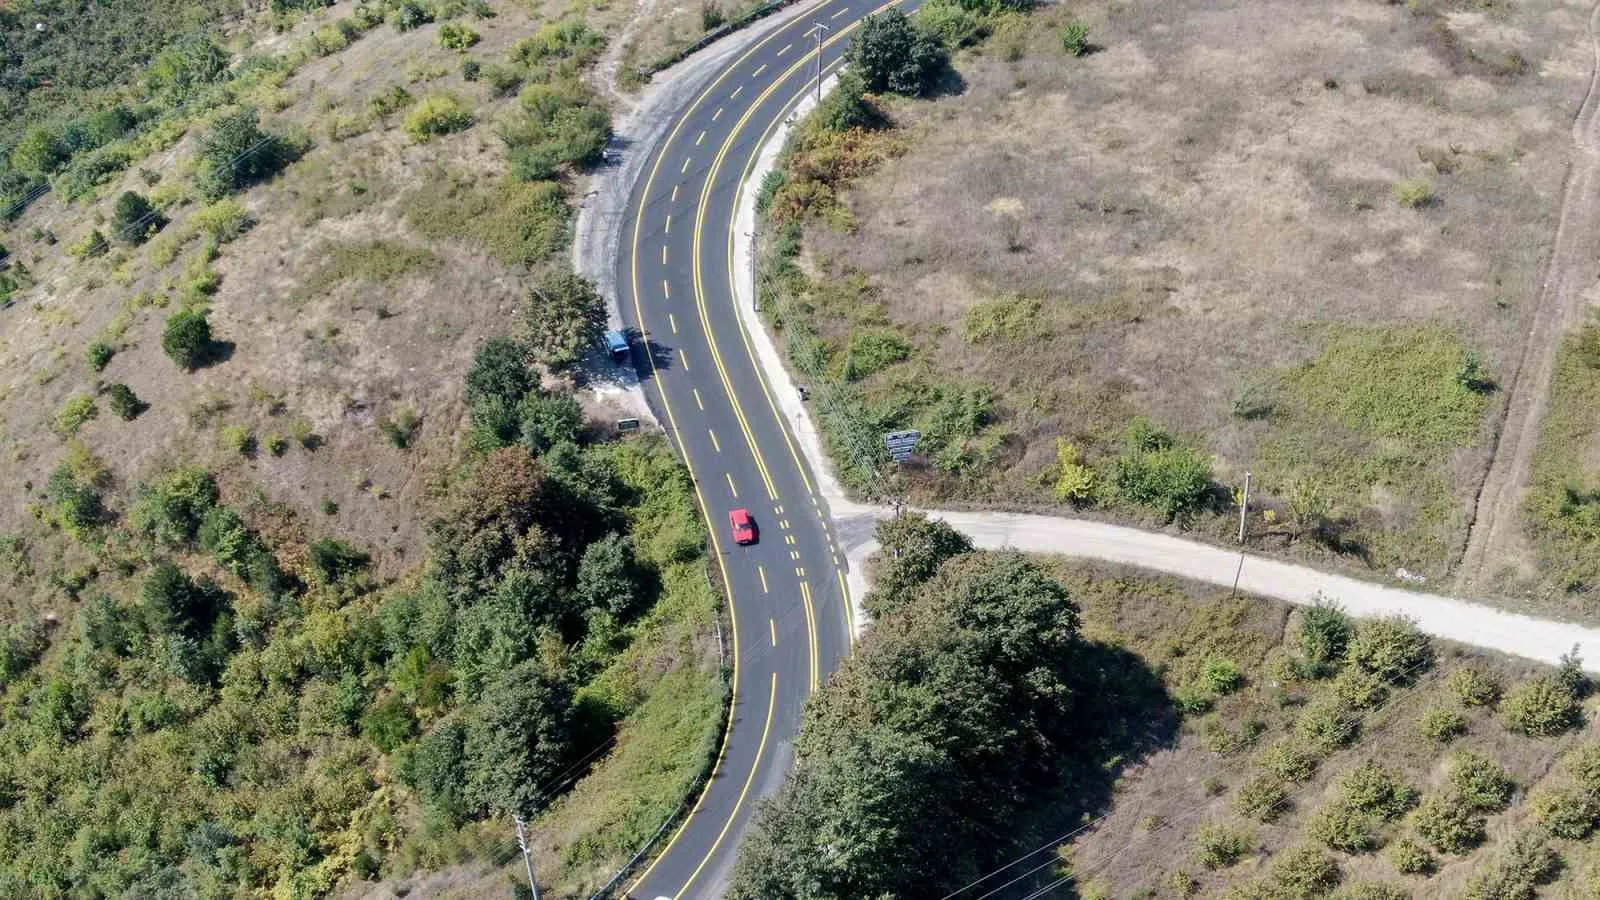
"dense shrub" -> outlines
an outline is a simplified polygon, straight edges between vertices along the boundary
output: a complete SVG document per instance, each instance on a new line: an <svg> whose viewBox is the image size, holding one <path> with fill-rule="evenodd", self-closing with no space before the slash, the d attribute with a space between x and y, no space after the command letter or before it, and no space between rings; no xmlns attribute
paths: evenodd
<svg viewBox="0 0 1600 900"><path fill-rule="evenodd" d="M1457 710L1441 707L1426 710L1418 720L1418 730L1421 735L1431 741L1446 744L1467 731L1466 718Z"/></svg>
<svg viewBox="0 0 1600 900"><path fill-rule="evenodd" d="M467 26L454 23L446 23L440 27L437 37L440 46L450 50L465 51L478 43L481 38L478 32Z"/></svg>
<svg viewBox="0 0 1600 900"><path fill-rule="evenodd" d="M1336 862L1314 846L1302 845L1284 850L1277 854L1265 880L1270 887L1269 897L1306 898L1323 896L1337 886L1342 876Z"/></svg>
<svg viewBox="0 0 1600 900"><path fill-rule="evenodd" d="M115 414L125 421L131 421L144 411L146 405L138 397L130 387L122 383L112 383L105 388L103 392L108 405Z"/></svg>
<svg viewBox="0 0 1600 900"><path fill-rule="evenodd" d="M99 486L90 479L81 477L65 465L53 471L47 482L46 496L55 511L57 524L68 534L80 540L87 539L93 530L105 520L107 513L103 505Z"/></svg>
<svg viewBox="0 0 1600 900"><path fill-rule="evenodd" d="M1347 661L1393 684L1409 684L1432 664L1433 650L1429 637L1417 630L1411 620L1399 615L1360 622L1347 650Z"/></svg>
<svg viewBox="0 0 1600 900"><path fill-rule="evenodd" d="M259 117L256 109L247 107L218 117L200 140L199 166L195 177L196 187L207 200L216 200L273 176L299 155L299 149L282 137L263 131L259 125Z"/></svg>
<svg viewBox="0 0 1600 900"><path fill-rule="evenodd" d="M136 492L136 501L130 514L130 520L135 530L167 547L181 547L194 540L207 515L218 501L219 493L215 481L209 473L199 467L184 467L172 471L154 483L140 486Z"/></svg>
<svg viewBox="0 0 1600 900"><path fill-rule="evenodd" d="M1091 46L1088 40L1088 29L1084 24L1073 22L1063 27L1061 34L1063 50L1070 56L1079 57L1089 52Z"/></svg>
<svg viewBox="0 0 1600 900"><path fill-rule="evenodd" d="M578 81L564 81L528 85L519 96L520 115L501 124L498 134L507 147L513 174L525 181L549 179L564 165L585 166L598 162L612 133L609 115L592 91Z"/></svg>
<svg viewBox="0 0 1600 900"><path fill-rule="evenodd" d="M1377 848L1380 842L1377 830L1377 816L1343 800L1336 800L1322 808L1307 822L1306 831L1311 838L1333 849L1352 854L1363 853Z"/></svg>
<svg viewBox="0 0 1600 900"><path fill-rule="evenodd" d="M1254 847L1253 837L1245 831L1214 822L1207 822L1196 828L1193 838L1193 855L1196 862L1208 869L1215 870L1231 866Z"/></svg>
<svg viewBox="0 0 1600 900"><path fill-rule="evenodd" d="M250 228L253 222L247 211L236 199L224 198L200 208L191 214L186 226L217 244L226 243L241 235Z"/></svg>
<svg viewBox="0 0 1600 900"><path fill-rule="evenodd" d="M1257 775L1241 784L1234 795L1232 806L1235 811L1249 818L1262 822L1270 822L1282 812L1287 798L1287 793L1281 781L1272 775Z"/></svg>
<svg viewBox="0 0 1600 900"><path fill-rule="evenodd" d="M415 141L424 142L434 137L462 131L473 124L472 112L453 95L437 93L428 95L415 105L405 118L404 129Z"/></svg>
<svg viewBox="0 0 1600 900"><path fill-rule="evenodd" d="M1447 764L1447 782L1455 794L1475 810L1492 812L1501 810L1508 804L1515 787L1505 769L1496 762L1471 751L1463 751L1452 755Z"/></svg>
<svg viewBox="0 0 1600 900"><path fill-rule="evenodd" d="M1292 738L1285 737L1278 740L1264 749L1257 759L1258 764L1267 772L1284 781L1296 783L1308 780L1315 771L1318 763L1318 757Z"/></svg>
<svg viewBox="0 0 1600 900"><path fill-rule="evenodd" d="M1339 799L1356 809L1386 820L1398 818L1414 805L1417 795L1415 790L1400 780L1398 776L1374 762L1368 761L1347 772L1338 779L1337 787Z"/></svg>
<svg viewBox="0 0 1600 900"><path fill-rule="evenodd" d="M103 371L115 354L115 349L104 342L97 341L90 344L85 351L85 362L96 372Z"/></svg>
<svg viewBox="0 0 1600 900"><path fill-rule="evenodd" d="M1532 794L1530 801L1537 822L1551 834L1557 837L1576 840L1584 839L1593 831L1600 820L1600 799L1592 791L1573 785L1540 788Z"/></svg>
<svg viewBox="0 0 1600 900"><path fill-rule="evenodd" d="M1490 675L1470 666L1464 666L1453 671L1446 680L1446 686L1464 707L1493 706L1500 699L1501 689L1499 682Z"/></svg>
<svg viewBox="0 0 1600 900"><path fill-rule="evenodd" d="M868 330L853 334L848 342L845 370L842 376L847 380L854 380L870 376L910 357L913 347L905 338L894 332L886 330Z"/></svg>
<svg viewBox="0 0 1600 900"><path fill-rule="evenodd" d="M141 244L153 233L163 228L167 221L150 203L144 196L132 191L125 191L119 196L114 205L111 221L113 237L122 242L130 244Z"/></svg>
<svg viewBox="0 0 1600 900"><path fill-rule="evenodd" d="M1300 621L1296 634L1296 643L1314 676L1326 674L1337 668L1344 658L1355 628L1353 620L1334 602L1318 594L1313 604L1299 611Z"/></svg>
<svg viewBox="0 0 1600 900"><path fill-rule="evenodd" d="M884 121L883 115L867 97L865 85L859 76L847 71L839 79L832 92L826 96L815 114L818 127L833 132L880 127ZM775 173L782 171L774 168Z"/></svg>
<svg viewBox="0 0 1600 900"><path fill-rule="evenodd" d="M607 321L605 303L592 282L569 271L558 271L543 276L530 288L521 310L522 330L525 341L535 358L554 369L564 369L576 364L584 353L594 349L604 332Z"/></svg>
<svg viewBox="0 0 1600 900"><path fill-rule="evenodd" d="M173 362L186 371L191 371L202 366L209 361L213 351L211 330L206 311L200 309L184 309L174 314L167 319L163 332L162 345L164 351Z"/></svg>
<svg viewBox="0 0 1600 900"><path fill-rule="evenodd" d="M1545 835L1536 830L1518 832L1490 862L1471 876L1461 896L1465 900L1532 900L1538 894L1537 888L1551 880L1560 871L1560 859L1549 845Z"/></svg>
<svg viewBox="0 0 1600 900"><path fill-rule="evenodd" d="M1469 802L1451 793L1426 797L1412 816L1412 823L1418 835L1439 852L1455 854L1465 853L1482 842L1485 835L1485 824L1483 816L1477 813Z"/></svg>
<svg viewBox="0 0 1600 900"><path fill-rule="evenodd" d="M908 95L921 95L930 90L947 65L945 50L936 38L918 29L904 13L896 8L868 16L863 19L847 53L849 68L861 77L866 90L874 93L888 91Z"/></svg>
<svg viewBox="0 0 1600 900"><path fill-rule="evenodd" d="M1344 707L1353 710L1361 710L1372 709L1382 705L1388 695L1389 685L1378 675L1356 667L1350 667L1340 672L1332 684L1333 694Z"/></svg>
<svg viewBox="0 0 1600 900"><path fill-rule="evenodd" d="M77 394L68 398L57 411L54 420L55 431L64 436L75 435L82 425L98 415L98 409L91 395Z"/></svg>
<svg viewBox="0 0 1600 900"><path fill-rule="evenodd" d="M1436 868L1436 859L1426 847L1409 837L1403 837L1388 846L1385 856L1400 874L1429 874Z"/></svg>
<svg viewBox="0 0 1600 900"><path fill-rule="evenodd" d="M66 249L68 255L81 260L101 256L109 251L110 245L104 235L97 229L92 229L79 240L69 245Z"/></svg>
<svg viewBox="0 0 1600 900"><path fill-rule="evenodd" d="M1211 487L1211 471L1209 462L1192 449L1177 443L1169 435L1142 419L1136 419L1129 427L1122 452L1113 462L1109 487L1114 499L1151 510L1170 520L1198 511L1203 505Z"/></svg>
<svg viewBox="0 0 1600 900"><path fill-rule="evenodd" d="M1578 726L1581 722L1581 709L1577 699L1568 686L1555 676L1546 674L1534 677L1514 687L1500 702L1501 718L1507 728L1522 734L1535 737L1553 736Z"/></svg>
<svg viewBox="0 0 1600 900"><path fill-rule="evenodd" d="M1295 724L1295 733L1313 750L1325 753L1346 746L1354 740L1360 729L1360 718L1343 707L1334 696L1320 695L1305 706Z"/></svg>

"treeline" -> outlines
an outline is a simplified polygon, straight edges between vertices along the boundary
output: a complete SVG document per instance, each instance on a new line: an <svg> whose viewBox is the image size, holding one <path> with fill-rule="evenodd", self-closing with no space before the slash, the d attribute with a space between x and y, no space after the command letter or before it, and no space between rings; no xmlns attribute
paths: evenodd
<svg viewBox="0 0 1600 900"><path fill-rule="evenodd" d="M872 630L807 708L794 771L781 791L763 809L737 865L730 897L751 899L939 897L987 873L1025 833L1029 819L1057 803L1071 809L1103 798L1111 754L1149 736L1127 731L1108 707L1125 700L1132 708L1161 709L1159 690L1150 673L1120 666L1117 657L1078 634L1078 610L1064 588L1019 554L969 555L970 543L945 525L910 515L879 528L885 569L867 603L878 618ZM1142 727L1160 729L1160 715Z"/></svg>
<svg viewBox="0 0 1600 900"><path fill-rule="evenodd" d="M662 441L600 442L587 428L573 399L541 388L522 344L500 340L484 348L467 378L474 448L432 530L430 558L419 574L388 588L376 582L365 552L331 538L309 540L292 513L261 500L229 503L209 472L182 468L137 489L126 510L115 509L104 470L81 446L53 476L43 514L77 536L97 562L64 584L81 599L73 621L54 629L14 624L0 639L0 895L231 896L262 891L320 897L345 879L446 863L464 852L463 830L484 817L536 813L570 786L642 697L610 670L643 632L674 571L699 563L703 540L686 474Z"/></svg>

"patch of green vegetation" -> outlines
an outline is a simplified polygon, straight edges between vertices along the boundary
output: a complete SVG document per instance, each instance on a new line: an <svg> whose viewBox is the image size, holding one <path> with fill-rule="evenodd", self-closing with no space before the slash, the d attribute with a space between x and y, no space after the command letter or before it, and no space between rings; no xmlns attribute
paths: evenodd
<svg viewBox="0 0 1600 900"><path fill-rule="evenodd" d="M425 96L408 113L404 122L404 130L417 142L425 142L435 137L462 131L474 124L472 112L454 95L438 93Z"/></svg>
<svg viewBox="0 0 1600 900"><path fill-rule="evenodd" d="M412 275L425 275L438 270L443 260L430 249L383 240L372 240L361 242L329 241L321 246L313 256L312 267L298 281L290 299L296 302L323 295L346 283L384 285Z"/></svg>
<svg viewBox="0 0 1600 900"><path fill-rule="evenodd" d="M1476 441L1494 389L1477 357L1449 330L1428 326L1403 328L1329 328L1323 348L1312 360L1281 373L1264 416L1275 426L1261 448L1258 471L1266 488L1293 501L1296 531L1339 549L1360 549L1376 565L1401 564L1425 568L1441 564L1454 533L1458 503L1444 474L1453 452ZM1376 525L1369 517L1374 491L1386 492L1408 510L1404 518Z"/></svg>
<svg viewBox="0 0 1600 900"><path fill-rule="evenodd" d="M54 426L57 433L63 436L74 436L83 424L97 416L98 410L93 398L85 394L77 394L67 399L58 410L54 419Z"/></svg>
<svg viewBox="0 0 1600 900"><path fill-rule="evenodd" d="M1541 557L1542 567L1566 591L1587 596L1600 586L1600 474L1590 464L1600 432L1600 325L1590 324L1564 339L1557 355L1548 406L1541 423L1539 441L1532 461L1525 524Z"/></svg>
<svg viewBox="0 0 1600 900"><path fill-rule="evenodd" d="M463 239L478 245L505 264L531 267L541 264L567 245L570 213L562 186L550 181L522 182L510 179L495 183L437 172L422 179L422 183L404 197L404 218L421 236L430 239Z"/></svg>

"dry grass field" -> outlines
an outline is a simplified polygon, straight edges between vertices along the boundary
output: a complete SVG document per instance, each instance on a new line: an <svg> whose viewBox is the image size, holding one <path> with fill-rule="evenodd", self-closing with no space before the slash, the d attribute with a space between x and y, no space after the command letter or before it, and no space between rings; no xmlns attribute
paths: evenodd
<svg viewBox="0 0 1600 900"><path fill-rule="evenodd" d="M861 333L888 329L911 341L910 358L858 380L881 420L913 425L926 396L955 388L992 392L982 431L958 466L930 465L910 479L918 500L1057 508L1058 440L1070 441L1090 467L1113 459L1134 416L1145 416L1212 460L1219 497L1190 525L1222 535L1232 527L1225 494L1251 470L1265 515L1251 519L1257 541L1391 572L1402 566L1436 580L1459 552L1504 402L1499 385L1514 372L1551 239L1570 142L1570 121L1589 79L1588 4L1564 1L1262 3L1193 0L1043 7L955 60L961 84L932 99L889 103L905 153L884 162L840 195L848 214L805 228L802 261L825 311L814 327L837 348ZM1071 19L1087 24L1094 51L1080 58L1062 53L1060 28ZM1115 515L1144 514L1110 503Z"/></svg>

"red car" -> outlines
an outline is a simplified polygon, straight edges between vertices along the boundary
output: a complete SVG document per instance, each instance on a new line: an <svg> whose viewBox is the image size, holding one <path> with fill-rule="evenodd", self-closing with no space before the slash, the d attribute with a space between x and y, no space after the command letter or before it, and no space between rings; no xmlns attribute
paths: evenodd
<svg viewBox="0 0 1600 900"><path fill-rule="evenodd" d="M730 511L729 520L735 542L740 545L747 545L754 544L758 539L756 526L747 509L737 508Z"/></svg>

